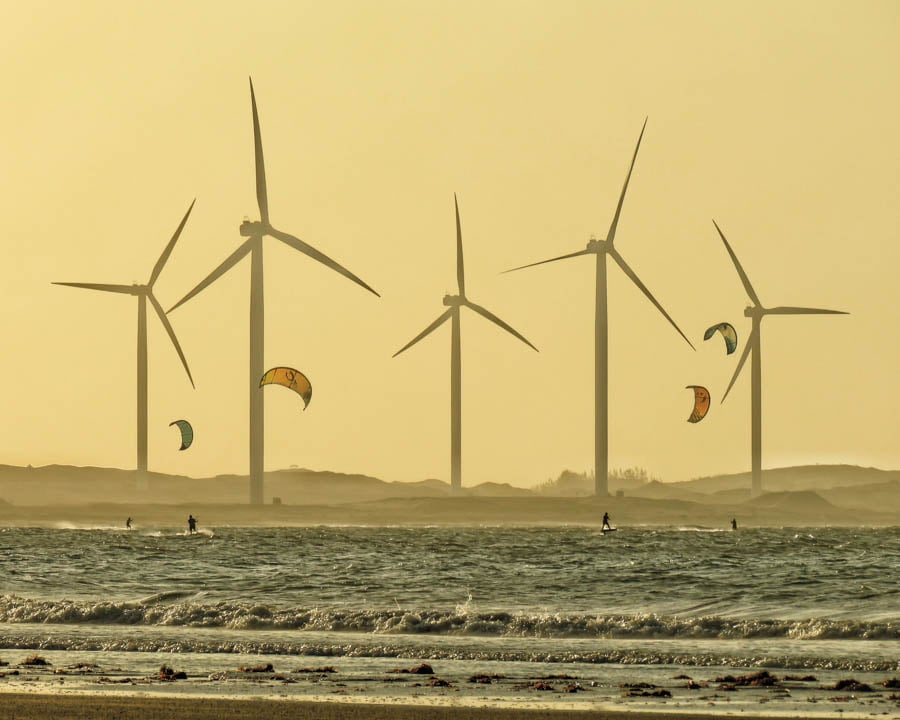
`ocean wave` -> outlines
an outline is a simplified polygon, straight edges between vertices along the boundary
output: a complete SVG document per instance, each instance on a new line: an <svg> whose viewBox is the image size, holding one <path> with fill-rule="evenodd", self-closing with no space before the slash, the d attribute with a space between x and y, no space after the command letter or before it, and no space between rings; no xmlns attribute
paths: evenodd
<svg viewBox="0 0 900 720"><path fill-rule="evenodd" d="M104 601L39 600L10 595L0 596L0 622L11 624L139 625L247 630L353 632L380 635L418 635L533 638L664 639L668 638L736 640L761 639L814 640L900 640L900 624L892 622L871 622L818 618L787 620L732 618L714 615L696 616L670 616L651 613L624 615L482 612L460 606L453 610L357 609L329 608L288 608L271 606L264 603L203 602L203 596L174 592L164 592L135 601L116 602Z"/></svg>

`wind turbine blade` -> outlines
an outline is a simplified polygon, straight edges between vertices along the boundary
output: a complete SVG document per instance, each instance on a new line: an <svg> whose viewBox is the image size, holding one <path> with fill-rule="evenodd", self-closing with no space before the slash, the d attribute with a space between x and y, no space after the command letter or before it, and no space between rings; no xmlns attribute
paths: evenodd
<svg viewBox="0 0 900 720"><path fill-rule="evenodd" d="M689 345L692 349L696 349L690 341L670 316L663 308L621 256L614 248L609 248L608 253L619 266L622 270L664 316Z"/></svg>
<svg viewBox="0 0 900 720"><path fill-rule="evenodd" d="M239 261L250 251L253 238L248 238L245 242L193 289L166 312L171 312L178 307L196 295L234 266Z"/></svg>
<svg viewBox="0 0 900 720"><path fill-rule="evenodd" d="M469 308L505 330L523 342L536 351L539 351L535 346L522 335L509 325L483 307L466 300L465 305Z"/></svg>
<svg viewBox="0 0 900 720"><path fill-rule="evenodd" d="M754 330L746 340L744 344L744 348L733 375L729 384L722 397L721 403L725 403L724 402L741 371L750 353L752 347L756 339L756 331Z"/></svg>
<svg viewBox="0 0 900 720"><path fill-rule="evenodd" d="M280 240L289 246L314 259L356 283L380 298L380 294L354 274L310 245L293 236L271 227L268 227L268 234Z"/></svg>
<svg viewBox="0 0 900 720"><path fill-rule="evenodd" d="M786 315L795 315L814 314L818 315L825 314L850 314L844 311L840 311L824 309L797 307L781 306L765 310L765 314Z"/></svg>
<svg viewBox="0 0 900 720"><path fill-rule="evenodd" d="M611 246L614 242L615 236L625 196L638 152L647 122L646 117L635 149L630 167L623 186L617 206L606 240Z"/></svg>
<svg viewBox="0 0 900 720"><path fill-rule="evenodd" d="M194 199L165 249L161 255L153 269L148 285L152 287L157 279L169 257L188 219L196 200Z"/></svg>
<svg viewBox="0 0 900 720"><path fill-rule="evenodd" d="M52 284L57 285L75 287L117 293L133 295L137 294L136 290L137 286L131 285L106 284L86 283L61 282L53 282Z"/></svg>
<svg viewBox="0 0 900 720"><path fill-rule="evenodd" d="M267 192L263 151L256 101L252 81L250 77L250 82L252 109L254 136L256 181L256 190L259 209L262 223L269 225L269 216L267 198Z"/></svg>
<svg viewBox="0 0 900 720"><path fill-rule="evenodd" d="M465 297L465 284L462 241L460 220L457 197L454 192L454 197L456 220L457 242L457 273L459 293L460 297Z"/></svg>
<svg viewBox="0 0 900 720"><path fill-rule="evenodd" d="M175 334L174 330L165 313L161 305L151 291L148 295L150 301L167 332L185 369L193 388L195 386L188 364Z"/></svg>
<svg viewBox="0 0 900 720"><path fill-rule="evenodd" d="M713 219L713 223L717 230L730 256L747 293L754 305L760 306L761 302L758 297L749 280L730 245L719 227Z"/></svg>
<svg viewBox="0 0 900 720"><path fill-rule="evenodd" d="M502 271L503 274L552 262L584 255L595 254L590 250L586 249L580 251L532 263Z"/></svg>
<svg viewBox="0 0 900 720"><path fill-rule="evenodd" d="M433 322L408 343L395 353L392 357L395 357L411 347L436 329L443 323L451 317L455 308L451 307L443 313Z"/></svg>

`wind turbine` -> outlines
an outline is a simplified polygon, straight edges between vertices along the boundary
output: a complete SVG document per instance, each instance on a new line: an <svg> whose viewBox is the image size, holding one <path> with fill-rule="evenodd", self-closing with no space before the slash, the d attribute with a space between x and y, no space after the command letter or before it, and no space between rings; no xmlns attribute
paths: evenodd
<svg viewBox="0 0 900 720"><path fill-rule="evenodd" d="M724 402L748 358L752 351L751 387L751 458L752 478L751 493L754 497L762 492L761 477L761 320L768 315L818 315L849 314L845 312L823 309L785 306L769 308L764 307L730 245L718 225L712 220L725 246L752 304L744 309L744 316L751 318L752 324L751 334L745 342L743 351L731 380L722 398Z"/></svg>
<svg viewBox="0 0 900 720"><path fill-rule="evenodd" d="M461 361L460 308L467 307L500 327L520 340L536 351L536 347L509 325L483 307L472 302L466 297L461 229L457 199L454 193L457 239L457 267L458 295L444 295L443 304L449 308L413 339L392 356L396 357L417 343L449 319L452 321L451 350L451 491L458 493L461 489Z"/></svg>
<svg viewBox="0 0 900 720"><path fill-rule="evenodd" d="M187 362L171 325L160 304L153 293L153 287L170 255L186 223L194 205L195 200L191 204L178 227L156 263L147 284L141 285L136 283L129 285L66 282L55 282L51 284L137 296L138 300L137 367L137 468L140 474L147 471L148 441L148 368L147 345L147 301L151 304L169 336L182 363L192 385L194 384Z"/></svg>
<svg viewBox="0 0 900 720"><path fill-rule="evenodd" d="M260 221L244 221L240 227L240 234L247 239L199 284L169 309L169 313L196 295L228 271L249 253L251 258L249 345L249 417L250 503L263 504L264 458L264 393L259 390L259 381L265 371L264 358L263 237L269 236L310 257L351 280L377 296L377 292L351 272L310 245L291 235L276 229L270 224L262 143L256 101L251 77L250 82L255 154L256 192L260 216Z"/></svg>
<svg viewBox="0 0 900 720"><path fill-rule="evenodd" d="M614 244L618 224L625 196L647 121L645 119L606 239L602 240L591 239L584 250L513 268L508 272L584 255L596 255L595 314L595 495L608 496L608 353L607 256L611 257L624 273L643 293L694 350L692 344L619 253Z"/></svg>

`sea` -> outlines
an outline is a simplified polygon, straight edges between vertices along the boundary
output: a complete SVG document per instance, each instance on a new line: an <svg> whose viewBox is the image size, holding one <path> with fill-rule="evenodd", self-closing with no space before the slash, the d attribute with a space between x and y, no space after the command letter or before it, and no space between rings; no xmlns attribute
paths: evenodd
<svg viewBox="0 0 900 720"><path fill-rule="evenodd" d="M292 672L317 666L345 671L345 678L375 677L423 662L459 678L477 671L500 678L575 678L585 687L606 688L614 699L625 685L680 686L672 677L700 678L711 684L718 675L765 670L776 676L815 676L819 690L843 678L888 681L900 674L900 527L795 527L773 528L625 527L606 534L587 526L205 527L203 521L194 536L175 528L135 527L13 527L0 529L0 658L14 667L21 658L38 654L60 667L96 666L126 679L151 676L163 663L203 679L239 678L238 669L256 664Z"/></svg>

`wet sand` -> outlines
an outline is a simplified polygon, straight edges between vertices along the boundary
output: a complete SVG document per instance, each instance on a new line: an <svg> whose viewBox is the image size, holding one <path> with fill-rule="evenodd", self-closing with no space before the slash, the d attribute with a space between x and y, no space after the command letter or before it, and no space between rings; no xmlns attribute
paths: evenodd
<svg viewBox="0 0 900 720"><path fill-rule="evenodd" d="M593 720L658 720L673 713L661 712L654 713L583 709L530 709L487 707L415 705L335 702L317 702L269 699L215 699L204 697L155 697L111 695L57 695L0 693L0 720L125 720L231 720L264 718L268 720ZM714 720L738 715L744 720L774 720L775 716L751 715L740 713L695 714L678 712L677 717L683 720Z"/></svg>

